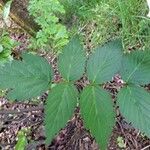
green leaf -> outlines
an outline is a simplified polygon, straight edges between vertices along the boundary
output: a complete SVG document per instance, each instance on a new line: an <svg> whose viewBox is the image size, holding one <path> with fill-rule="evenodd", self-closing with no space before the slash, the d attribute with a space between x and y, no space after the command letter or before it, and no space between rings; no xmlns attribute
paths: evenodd
<svg viewBox="0 0 150 150"><path fill-rule="evenodd" d="M95 52L91 55L88 61L87 66L87 74L90 81L97 83L102 83L111 80L114 75L119 71L121 63L121 60L123 52L121 42L120 40L115 40L117 41L113 41L106 44L102 47L100 47L96 48Z"/></svg>
<svg viewBox="0 0 150 150"><path fill-rule="evenodd" d="M84 74L85 60L85 54L83 48L83 47L80 43L80 41L76 35L75 37L71 39L71 40L68 44L64 49L62 54L59 55L58 64L59 70L62 76L67 80L74 80L72 81L78 80L81 76L82 78L83 72Z"/></svg>
<svg viewBox="0 0 150 150"><path fill-rule="evenodd" d="M120 148L126 148L126 144L123 139L124 138L119 136L117 139L117 144L119 147Z"/></svg>
<svg viewBox="0 0 150 150"><path fill-rule="evenodd" d="M10 8L11 6L12 0L11 0L7 2L4 7L3 12L3 18L6 23L7 20L10 12Z"/></svg>
<svg viewBox="0 0 150 150"><path fill-rule="evenodd" d="M144 85L150 83L150 52L148 51L136 51L126 55L123 58L122 65L120 73L124 81L128 83L131 83Z"/></svg>
<svg viewBox="0 0 150 150"><path fill-rule="evenodd" d="M58 27L57 33L56 34L55 39L64 38L65 34L66 36L67 31L65 27L65 26L60 25L56 26Z"/></svg>
<svg viewBox="0 0 150 150"><path fill-rule="evenodd" d="M87 86L83 91L81 95L80 102L81 116L83 117L86 128L91 130L92 135L97 139L95 140L99 143L100 147L101 150L105 150L107 146L107 143L111 134L115 121L115 117L113 109L113 105L111 97L107 92L98 86L94 87L95 86Z"/></svg>
<svg viewBox="0 0 150 150"><path fill-rule="evenodd" d="M5 66L1 67L0 68L0 88L5 89L5 88L9 89L13 89L9 91L8 96L11 99L15 99L22 100L32 98L40 95L47 90L48 90L51 79L51 70L49 65L47 61L43 58L35 55L29 54L23 54L23 60L21 61L13 60L12 63L7 63Z"/></svg>
<svg viewBox="0 0 150 150"><path fill-rule="evenodd" d="M0 43L0 54L3 50L3 47Z"/></svg>
<svg viewBox="0 0 150 150"><path fill-rule="evenodd" d="M58 131L65 126L65 125L70 118L71 120L71 116L72 116L77 103L78 94L76 89L73 85L65 83L61 83L52 88L51 92L49 94L45 108L45 124L46 134L47 140L46 138L46 142L48 145Z"/></svg>
<svg viewBox="0 0 150 150"><path fill-rule="evenodd" d="M143 132L148 136L150 137L150 93L146 92L143 88L134 86L129 86L122 88L118 95L118 102L120 110L122 114L126 119L127 121L132 123L134 126L135 127L141 130L141 132Z"/></svg>
<svg viewBox="0 0 150 150"><path fill-rule="evenodd" d="M18 140L16 145L15 146L15 150L25 150L27 143L27 139L25 133L25 132L26 131L22 130L18 132L17 136Z"/></svg>

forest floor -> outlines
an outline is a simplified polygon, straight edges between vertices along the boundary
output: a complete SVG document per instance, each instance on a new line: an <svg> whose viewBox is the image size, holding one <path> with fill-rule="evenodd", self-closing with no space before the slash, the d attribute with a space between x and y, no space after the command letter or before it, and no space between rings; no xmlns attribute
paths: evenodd
<svg viewBox="0 0 150 150"><path fill-rule="evenodd" d="M25 128L28 129L26 136L28 143L26 149L29 150L37 149L38 150L44 150L46 149L44 141L45 140L44 131L44 125L43 121L44 117L44 104L47 97L47 92L40 97L31 101L22 102L14 101L9 101L3 96L0 97L0 149L5 150L13 150L17 141L17 135L18 131ZM50 144L48 149L51 150L99 150L98 146L94 139L85 128L81 117L80 116L80 109L76 108L72 117L66 124L66 126L62 129L60 131L53 140ZM112 135L108 144L108 150L122 150L120 149L129 150L150 150L150 140L142 134L137 130L133 128L131 124L128 124L125 120L121 115L115 104L114 108L116 111L116 124L113 130ZM18 57L18 54L26 48L28 44L28 37L29 37L26 33L22 32L22 33L11 32L10 37L20 42L22 44L16 48L13 52L14 59ZM103 87L110 92L114 100L114 104L116 103L115 98L117 93L121 86L121 80L118 74L113 79ZM52 56L43 56L45 54L38 54L44 57L51 63L54 70L54 82L59 82L61 79L59 72L57 70L57 60ZM78 90L82 90L82 86L87 82L86 77L84 77L76 83ZM150 89L149 85L146 87Z"/></svg>

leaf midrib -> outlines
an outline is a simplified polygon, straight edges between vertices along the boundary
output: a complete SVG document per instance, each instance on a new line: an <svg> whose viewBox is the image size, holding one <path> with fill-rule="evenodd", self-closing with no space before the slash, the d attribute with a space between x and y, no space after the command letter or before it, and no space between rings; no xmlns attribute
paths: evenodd
<svg viewBox="0 0 150 150"><path fill-rule="evenodd" d="M57 105L59 105L58 110L56 112L55 116L56 116L53 122L57 122L58 118L57 120L58 116L58 113L61 112L62 108L61 110L63 102L63 100L65 98L63 98L67 90L68 86L69 85L65 85L65 88L63 89L63 93L61 97L61 102ZM52 128L54 128L54 125L56 124L53 124ZM67 104L68 106L68 101ZM61 107L60 108L60 106L61 106ZM64 119L64 118L63 117L63 119Z"/></svg>
<svg viewBox="0 0 150 150"><path fill-rule="evenodd" d="M10 76L18 79L19 78L23 79L21 80L30 79L34 79L42 81L49 81L44 79L49 79L47 77L48 76L43 77L45 76L41 77L39 77L32 75L34 76L29 76L15 75L10 75ZM46 78L45 78L45 77L46 77Z"/></svg>
<svg viewBox="0 0 150 150"><path fill-rule="evenodd" d="M130 74L127 79L126 81L128 82L132 77L132 75L136 72L139 67L143 62L145 58L145 56L141 61Z"/></svg>
<svg viewBox="0 0 150 150"><path fill-rule="evenodd" d="M98 113L96 105L96 101L95 88L97 87L92 87L93 99L95 100L93 101L94 105L96 114L97 117L98 115Z"/></svg>
<svg viewBox="0 0 150 150"><path fill-rule="evenodd" d="M69 77L71 73L72 62L74 57L73 55L71 58L69 67L68 72L67 80L69 80Z"/></svg>
<svg viewBox="0 0 150 150"><path fill-rule="evenodd" d="M105 61L103 61L103 62L100 66L99 64L99 68L95 76L94 77L93 82L95 82L98 75L102 70L101 68L106 68L102 66L105 66L106 61L107 63L107 58L106 56Z"/></svg>

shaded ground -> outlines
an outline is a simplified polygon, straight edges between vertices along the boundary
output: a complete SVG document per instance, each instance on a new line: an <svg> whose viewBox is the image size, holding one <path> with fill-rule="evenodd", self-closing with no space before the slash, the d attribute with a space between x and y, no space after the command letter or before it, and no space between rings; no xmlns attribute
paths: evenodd
<svg viewBox="0 0 150 150"><path fill-rule="evenodd" d="M43 105L47 96L47 92L37 99L31 101L21 102L8 102L4 97L0 97L0 149L5 150L13 150L17 140L16 136L19 130L23 128L27 128L30 130L27 134L28 144L26 148L28 150L36 149L39 150L46 150L44 140L45 140L44 131L44 123L43 125L44 112ZM139 131L134 129L130 124L128 124L120 114L118 109L115 104L116 104L115 97L117 92L120 88L122 86L122 82L119 76L115 76L113 80L105 85L104 88L108 90L111 94L113 98L114 102L114 107L116 111L116 124L113 130L112 135L108 144L108 150L120 150L117 141L117 137L122 137L125 147L122 149L129 150L150 150L150 140L145 137ZM60 131L49 146L48 150L99 150L98 146L93 138L89 133L84 127L82 119L80 117L80 113L79 108L76 108L72 118L66 123L66 127ZM14 58L18 57L20 51L24 50L28 43L27 41L28 35L24 33L15 34L17 33L11 33L11 37L23 43L18 47L16 49L13 53ZM57 70L57 65L56 60L53 56L49 56L45 56L52 65L55 72L54 82L59 82L61 78ZM87 81L85 77L76 83L79 92L85 86ZM45 54L41 54L42 56Z"/></svg>

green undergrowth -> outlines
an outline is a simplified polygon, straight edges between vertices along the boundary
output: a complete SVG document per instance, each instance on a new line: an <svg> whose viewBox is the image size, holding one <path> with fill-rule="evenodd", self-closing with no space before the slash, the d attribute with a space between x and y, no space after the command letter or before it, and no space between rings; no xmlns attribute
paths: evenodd
<svg viewBox="0 0 150 150"><path fill-rule="evenodd" d="M0 66L2 66L7 62L12 60L13 59L11 55L12 51L19 43L10 38L10 36L8 30L7 23L10 11L11 2L13 1L8 1L2 9L1 4L0 7L0 23L1 21L0 30Z"/></svg>
<svg viewBox="0 0 150 150"><path fill-rule="evenodd" d="M150 19L147 17L148 9L146 1L144 2L141 0L133 0L127 1L123 0L113 0L91 1L85 0L87 1L71 0L61 0L62 4L63 4L66 11L64 22L65 20L71 35L77 32L83 35L86 44L90 44L91 48L92 48L98 45L103 45L104 43L117 37L121 37L122 39L123 46L125 51L135 49L145 49L145 48L150 46L150 41L149 43L150 35L150 29L149 31L150 23Z"/></svg>

